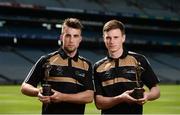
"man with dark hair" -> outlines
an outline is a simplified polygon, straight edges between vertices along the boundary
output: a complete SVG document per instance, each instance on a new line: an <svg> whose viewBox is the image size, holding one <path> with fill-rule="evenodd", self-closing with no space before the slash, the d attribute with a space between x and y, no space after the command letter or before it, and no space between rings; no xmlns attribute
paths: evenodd
<svg viewBox="0 0 180 115"><path fill-rule="evenodd" d="M147 60L145 56L132 52L126 50L123 45L125 41L125 28L123 23L117 20L111 20L104 25L103 30L103 36L105 45L108 51L108 56L95 63L94 68L94 73L95 89L96 87L95 94L95 103L97 108L102 110L101 113L104 114L142 114L143 110L142 106L148 101L154 100L160 97L160 91L158 85L159 81L157 77L150 66L150 64ZM146 85L150 90L143 92L143 85ZM136 88L140 89L141 93L134 92ZM142 95L142 97L138 98L132 94Z"/></svg>
<svg viewBox="0 0 180 115"><path fill-rule="evenodd" d="M78 48L80 43L82 39L81 33L82 29L82 25L78 19L73 18L69 18L64 21L60 38L62 42L62 45L59 50L42 57L38 60L29 73L26 78L21 87L21 92L26 95L31 96L37 96L39 100L43 103L42 110L42 114L84 114L85 108L85 104L93 101L94 91L93 92L92 72L92 68L91 63L84 58L78 55ZM38 83L45 84L51 86L50 94L47 95L45 90L40 89L42 88L37 88Z"/></svg>

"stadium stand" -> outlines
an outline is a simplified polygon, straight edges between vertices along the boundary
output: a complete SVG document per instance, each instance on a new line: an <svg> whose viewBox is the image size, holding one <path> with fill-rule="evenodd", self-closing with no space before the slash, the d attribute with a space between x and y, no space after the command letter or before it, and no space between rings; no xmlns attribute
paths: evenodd
<svg viewBox="0 0 180 115"><path fill-rule="evenodd" d="M56 7L60 7L62 5L57 1L59 0L46 0L40 1L42 0L14 0L18 3L27 4L39 5L44 6Z"/></svg>
<svg viewBox="0 0 180 115"><path fill-rule="evenodd" d="M179 83L180 81L179 74L180 76L180 69L179 62L180 58L178 58L179 56L177 58L177 54L160 53L149 52L148 55L146 52L145 54L150 62L154 70L159 77L162 83L163 82L168 83L166 82L173 83Z"/></svg>
<svg viewBox="0 0 180 115"><path fill-rule="evenodd" d="M65 8L80 9L88 10L93 11L104 11L104 10L101 5L98 4L92 0L93 1L89 0L67 0L69 1L62 0L62 4L63 3Z"/></svg>
<svg viewBox="0 0 180 115"><path fill-rule="evenodd" d="M10 83L14 82L12 83L17 83L22 82L23 76L28 74L26 73L31 69L29 69L32 65L32 63L31 63L25 59L16 54L10 47L8 49L7 46L5 50L1 50L0 53L1 57L0 55L0 65L1 63L0 70L1 70L0 75L4 76L3 80L1 77L0 81L5 80L7 81L5 83L11 82Z"/></svg>
<svg viewBox="0 0 180 115"><path fill-rule="evenodd" d="M56 50L54 49L30 48L26 47L20 48L16 48L8 46L9 47L1 47L0 54L0 64L1 62L0 71L0 75L2 75L0 78L0 82L3 83L21 83L24 79L34 63L41 57L39 56L45 55L50 52ZM174 54L161 53L149 52L141 51L147 58L152 66L153 69L160 79L162 83L180 83L180 76L179 78L180 72L180 68L179 64L180 60L180 55ZM82 56L87 58L94 63L98 60L104 57L106 53L106 51L102 50L97 51L85 49L81 49L80 52Z"/></svg>
<svg viewBox="0 0 180 115"><path fill-rule="evenodd" d="M146 0L141 0L143 1L135 0L91 0L43 0L43 2L40 0L1 0L0 2L4 3L2 2L8 3L6 2L15 3L19 3L25 5L31 5L44 6L51 7L75 9L82 9L87 11L91 11L103 12L113 12L122 13L126 15L133 15L131 14L137 15L135 14L142 16L146 15L147 16L154 16L160 18L164 17L168 17L179 18L179 6L177 5L179 2L179 0L170 0L172 1L166 0L150 0L152 1Z"/></svg>
<svg viewBox="0 0 180 115"><path fill-rule="evenodd" d="M57 49L57 41L61 30L55 26L61 23L64 18L71 17L76 17L82 20L83 24L85 25L83 34L84 40L81 46L80 53L85 57L92 61L93 63L106 55L102 41L102 26L105 21L112 19L118 19L125 23L127 31L127 40L126 45L131 50L138 50L148 58L153 68L159 77L162 83L180 83L180 63L180 55L178 51L180 44L180 11L179 0L145 0L141 1L137 0L42 0L19 0L0 0L0 57L0 84L13 83L21 83L24 79L32 66L42 54L46 54ZM169 54L170 52L174 54Z"/></svg>

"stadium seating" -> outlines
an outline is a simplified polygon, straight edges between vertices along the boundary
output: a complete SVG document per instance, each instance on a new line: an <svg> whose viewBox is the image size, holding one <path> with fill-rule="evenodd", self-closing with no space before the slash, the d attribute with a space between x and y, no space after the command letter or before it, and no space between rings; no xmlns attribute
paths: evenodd
<svg viewBox="0 0 180 115"><path fill-rule="evenodd" d="M180 81L179 74L180 76L180 65L179 67L180 58L178 58L177 54L160 53L147 52L145 53L144 53L147 57L149 61L152 66L152 67L155 72L159 77L162 83L164 82L167 83L167 82L170 83L177 83L175 82L179 83Z"/></svg>
<svg viewBox="0 0 180 115"><path fill-rule="evenodd" d="M179 0L175 0L171 1L167 0L150 0L152 1L146 0L102 0L43 0L43 2L40 0L1 0L0 2L7 2L25 4L34 5L50 7L64 8L75 9L82 9L88 11L108 12L116 12L126 14L126 15L130 14L137 14L142 16L147 15L147 16L164 17L169 17L180 18L179 13L180 15L180 9L179 5L177 5L179 2Z"/></svg>
<svg viewBox="0 0 180 115"><path fill-rule="evenodd" d="M60 7L60 3L56 0L42 0L44 1L38 0L16 0L17 3L28 4L38 5L45 6L58 7Z"/></svg>
<svg viewBox="0 0 180 115"><path fill-rule="evenodd" d="M12 81L16 81L17 83L22 82L22 80L27 74L27 73L30 69L32 65L33 64L20 57L14 53L10 51L0 51L0 65L1 63L0 70L0 74L11 80L10 82ZM8 82L10 81L5 81L5 83ZM0 77L1 81L3 80Z"/></svg>
<svg viewBox="0 0 180 115"><path fill-rule="evenodd" d="M44 55L53 51L55 51L55 49L48 49L38 48L40 49L24 47L25 48L18 48L10 47L4 48L7 50L2 50L5 49L1 47L0 54L0 65L1 63L0 70L0 75L2 75L9 79L9 81L5 80L0 77L0 83L5 83L12 82L13 80L17 83L21 83L24 79L28 73L34 63L39 59L41 55ZM144 52L140 52L142 53L146 56L152 66L153 69L158 76L162 83L168 83L166 82L173 83L179 83L180 81L180 77L177 75L180 75L180 55L174 54L168 55L170 54L164 53ZM94 51L82 49L81 48L80 53L83 57L87 58L93 63L94 63L98 60L104 57L107 51L99 50Z"/></svg>
<svg viewBox="0 0 180 115"><path fill-rule="evenodd" d="M52 12L46 9L55 8L66 9L75 13L70 13L65 17L75 16L84 17L83 24L86 21L85 27L83 33L83 37L85 42L94 43L98 44L99 42L102 43L102 25L107 18L95 20L94 16L99 17L106 14L113 14L109 19L114 17L119 18L126 22L127 36L127 42L125 43L130 43L132 45L141 44L145 45L150 44L165 46L179 46L180 42L179 31L180 11L179 0L175 0L171 1L167 0L99 0L33 0L0 0L0 3L13 3L12 7L15 8L20 4L33 6L34 4L34 9L26 6L27 14L23 12L24 9L19 10L21 13L14 12L11 9L12 13L11 16L8 11L3 14L0 14L0 21L4 19L6 23L0 25L0 40L3 41L7 38L30 39L35 40L33 41L40 40L49 39L54 41L58 39L60 32L59 28L55 28L55 22L62 21L66 12L57 12L60 10L52 10ZM0 83L21 83L24 79L34 63L36 62L41 55L46 54L54 50L56 48L53 46L49 49L43 47L33 48L33 46L18 47L9 43L7 47L3 42L0 47ZM180 75L180 56L179 52L169 55L171 54L160 52L147 52L142 49L142 53L148 58L153 68L160 79L164 83L180 83L180 77L177 75ZM81 49L80 52L82 56L86 57L94 63L98 60L105 56L104 49ZM48 29L42 26L43 21L44 22L52 23L52 28ZM76 15L76 8L83 12ZM89 22L94 23L99 23L97 24L88 24ZM43 9L44 11L39 17L39 15ZM14 13L17 13L18 15L14 17ZM145 26L146 22L149 22L147 26ZM3 4L0 4L0 7L3 7ZM127 20L131 22L128 25ZM7 4L7 8L9 8L9 4ZM87 48L90 46L85 44ZM167 22L167 16L169 20ZM90 17L88 16L93 15ZM164 23L160 22L163 21Z"/></svg>

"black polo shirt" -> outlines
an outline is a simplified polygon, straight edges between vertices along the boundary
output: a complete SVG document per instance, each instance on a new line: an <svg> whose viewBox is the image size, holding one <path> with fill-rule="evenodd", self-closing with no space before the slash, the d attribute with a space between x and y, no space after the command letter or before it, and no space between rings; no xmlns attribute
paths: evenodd
<svg viewBox="0 0 180 115"><path fill-rule="evenodd" d="M140 65L143 69L141 76L139 78L140 87L143 87L144 83L148 88L154 87L153 86L159 82L158 78L157 77L150 66L150 65L145 56L135 53L124 50L122 56L116 59L114 59L109 56L106 57L99 61L95 63L94 68L94 78L96 91L95 92L96 95L101 95L109 97L113 97L121 94L127 90L131 90L135 88L137 85L136 81L137 81L135 68L136 68L139 63ZM142 113L142 106L137 104L136 104L121 103L109 109L103 110L102 111L103 114L137 114Z"/></svg>
<svg viewBox="0 0 180 115"><path fill-rule="evenodd" d="M72 58L66 55L66 54L61 48L60 50L47 55L48 56L42 56L32 68L27 77L25 80L25 82L32 85L36 87L39 83L43 84L46 80L49 84L51 84L52 89L62 92L62 93L73 94L87 90L93 90L92 73L92 68L91 63L84 58L78 55L78 53ZM60 113L63 114L83 114L85 109L85 104L78 104L63 102L59 103L51 103L46 106L44 105L43 104L42 113L49 114L47 113L56 114ZM49 78L48 76L45 80L45 72L44 65L47 61L49 62L52 68L50 69L49 74Z"/></svg>

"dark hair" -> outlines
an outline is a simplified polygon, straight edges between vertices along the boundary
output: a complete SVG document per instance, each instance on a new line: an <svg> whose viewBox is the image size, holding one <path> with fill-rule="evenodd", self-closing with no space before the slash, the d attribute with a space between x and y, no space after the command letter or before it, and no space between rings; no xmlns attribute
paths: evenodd
<svg viewBox="0 0 180 115"><path fill-rule="evenodd" d="M125 27L123 23L117 20L111 20L106 23L105 24L103 28L103 33L106 32L107 32L113 29L120 29L123 35L124 33L125 35Z"/></svg>
<svg viewBox="0 0 180 115"><path fill-rule="evenodd" d="M62 27L62 32L63 32L64 27L68 26L69 27L82 30L83 26L80 21L79 19L73 18L68 18L64 20Z"/></svg>

